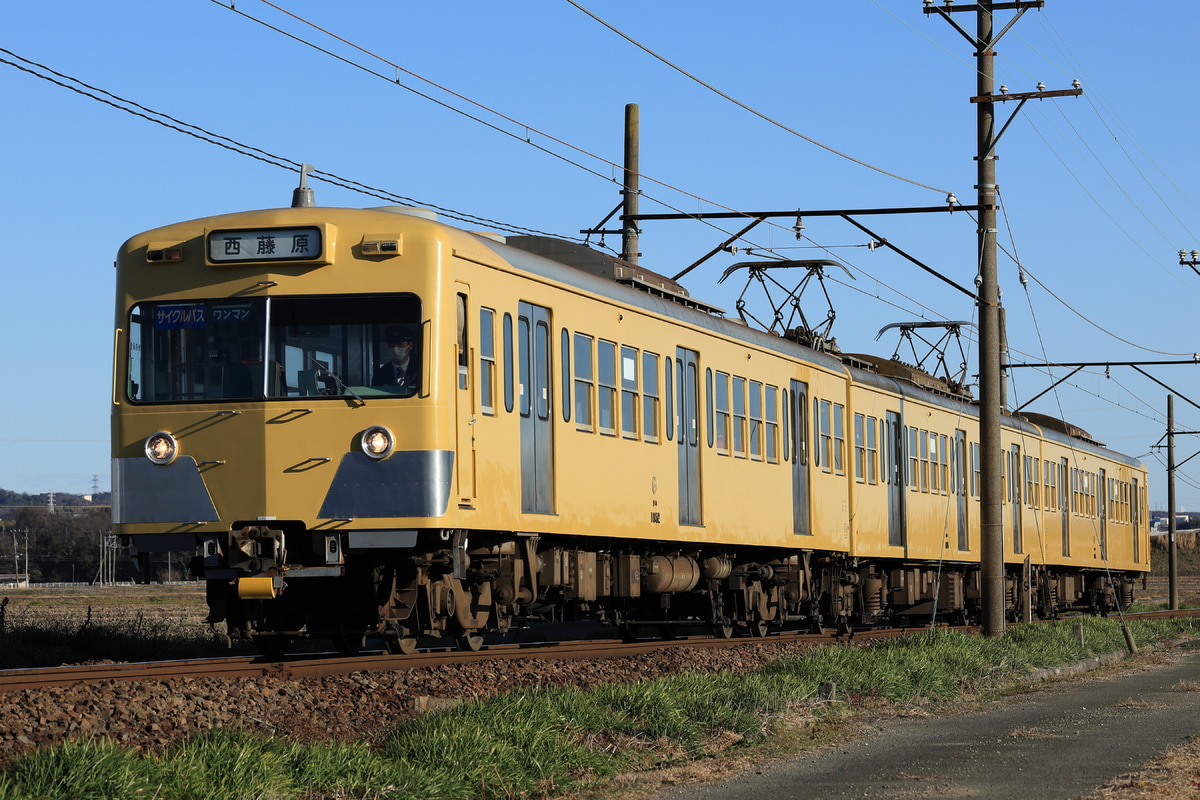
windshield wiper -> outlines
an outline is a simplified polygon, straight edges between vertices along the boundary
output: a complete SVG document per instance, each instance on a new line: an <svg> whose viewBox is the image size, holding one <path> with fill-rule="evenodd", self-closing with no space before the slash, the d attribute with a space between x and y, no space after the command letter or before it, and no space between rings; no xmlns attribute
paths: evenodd
<svg viewBox="0 0 1200 800"><path fill-rule="evenodd" d="M327 367L317 360L314 356L310 355L309 358L313 365L317 367L319 372L323 372L331 377L335 382L339 389L343 394L347 394L354 398L359 404L365 406L365 400L342 381L339 376Z"/></svg>

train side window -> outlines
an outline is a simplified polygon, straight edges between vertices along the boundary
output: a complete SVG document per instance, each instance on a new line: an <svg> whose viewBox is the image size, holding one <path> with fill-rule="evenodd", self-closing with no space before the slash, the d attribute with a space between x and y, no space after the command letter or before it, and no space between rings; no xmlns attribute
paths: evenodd
<svg viewBox="0 0 1200 800"><path fill-rule="evenodd" d="M978 498L980 495L981 479L981 456L980 445L977 441L970 444L970 459L971 473L970 486L971 496Z"/></svg>
<svg viewBox="0 0 1200 800"><path fill-rule="evenodd" d="M674 399L674 384L673 361L667 356L664 360L664 371L665 393L664 399L665 409L665 415L666 437L668 441L673 441L676 422ZM711 421L709 428L711 434Z"/></svg>
<svg viewBox="0 0 1200 800"><path fill-rule="evenodd" d="M715 428L714 421L714 380L712 368L706 368L705 372L706 380L706 417L707 443L710 448L714 447L714 432ZM682 376L679 377L680 382L682 385Z"/></svg>
<svg viewBox="0 0 1200 800"><path fill-rule="evenodd" d="M846 437L844 420L845 414L845 406L834 403L833 408L833 464L835 473L840 475L845 473Z"/></svg>
<svg viewBox="0 0 1200 800"><path fill-rule="evenodd" d="M1034 508L1041 508L1041 502L1040 471L1038 468L1038 458L1026 456L1025 461L1026 479L1028 487L1029 496L1027 504Z"/></svg>
<svg viewBox="0 0 1200 800"><path fill-rule="evenodd" d="M780 392L782 416L782 426L781 430L782 438L782 461L787 462L792 459L791 446L793 439L793 421L791 415L791 396L787 388L783 388Z"/></svg>
<svg viewBox="0 0 1200 800"><path fill-rule="evenodd" d="M514 354L512 318L510 313L505 313L503 320L504 388L505 396L505 407L507 412L511 413L514 408Z"/></svg>
<svg viewBox="0 0 1200 800"><path fill-rule="evenodd" d="M654 443L659 441L659 394L658 371L659 355L647 352L642 352L642 416L644 441Z"/></svg>
<svg viewBox="0 0 1200 800"><path fill-rule="evenodd" d="M495 311L491 309L481 307L479 326L480 349L479 372L480 402L481 412L486 415L495 415L495 377L496 373L494 331Z"/></svg>
<svg viewBox="0 0 1200 800"><path fill-rule="evenodd" d="M571 416L571 410L573 405L571 395L572 380L570 346L571 337L568 329L562 328L561 333L560 349L561 353L561 402L563 421L570 422Z"/></svg>
<svg viewBox="0 0 1200 800"><path fill-rule="evenodd" d="M878 482L878 475L879 453L877 443L877 418L868 415L866 426L866 453L867 483L873 485Z"/></svg>
<svg viewBox="0 0 1200 800"><path fill-rule="evenodd" d="M593 338L584 334L577 333L574 335L575 417L577 430L593 431L592 412L592 400L594 388L593 361L592 349Z"/></svg>
<svg viewBox="0 0 1200 800"><path fill-rule="evenodd" d="M832 402L825 400L814 400L814 404L818 410L816 423L818 430L818 437L817 458L818 464L824 472L831 472L833 464L832 417Z"/></svg>
<svg viewBox="0 0 1200 800"><path fill-rule="evenodd" d="M1047 510L1051 510L1055 508L1057 503L1055 480L1055 475L1050 461L1042 461L1044 494L1043 495L1044 506Z"/></svg>
<svg viewBox="0 0 1200 800"><path fill-rule="evenodd" d="M938 435L939 449L939 458L938 467L940 474L940 493L946 496L949 484L948 436L940 434Z"/></svg>
<svg viewBox="0 0 1200 800"><path fill-rule="evenodd" d="M918 439L920 449L919 453L920 467L920 491L927 494L930 490L930 454L929 450L930 436L928 432L920 429ZM936 437L933 437L933 443L936 451ZM936 459L936 452L934 456Z"/></svg>
<svg viewBox="0 0 1200 800"><path fill-rule="evenodd" d="M712 394L714 402L714 445L717 453L729 456L730 430L729 374L718 371L715 374Z"/></svg>
<svg viewBox="0 0 1200 800"><path fill-rule="evenodd" d="M856 412L853 417L855 481L864 484L866 480L866 454L865 415Z"/></svg>
<svg viewBox="0 0 1200 800"><path fill-rule="evenodd" d="M777 400L779 395L778 388L770 385L766 385L764 398L765 412L765 427L764 431L765 441L765 455L768 463L778 463L779 459L778 439L779 435L778 412Z"/></svg>
<svg viewBox="0 0 1200 800"><path fill-rule="evenodd" d="M639 400L638 383L638 354L636 349L623 345L620 349L620 366L621 408L620 417L622 436L628 439L638 439L638 423Z"/></svg>
<svg viewBox="0 0 1200 800"><path fill-rule="evenodd" d="M736 458L747 458L747 444L746 440L747 426L746 389L746 379L734 376L732 380L733 430L733 450Z"/></svg>
<svg viewBox="0 0 1200 800"><path fill-rule="evenodd" d="M919 430L914 427L908 427L908 474L906 477L906 481L910 489L915 492L920 490L920 449L918 444Z"/></svg>
<svg viewBox="0 0 1200 800"><path fill-rule="evenodd" d="M922 435L927 437L929 441L929 447L927 453L927 462L929 480L928 485L928 493L939 494L941 489L939 466L939 439L937 433L922 431ZM927 488L923 486L923 491Z"/></svg>
<svg viewBox="0 0 1200 800"><path fill-rule="evenodd" d="M752 380L749 384L749 451L751 459L759 461L763 459L762 445L763 431L762 398L762 384Z"/></svg>
<svg viewBox="0 0 1200 800"><path fill-rule="evenodd" d="M597 420L600 433L606 435L616 435L617 414L616 343L599 339L597 346Z"/></svg>
<svg viewBox="0 0 1200 800"><path fill-rule="evenodd" d="M467 319L467 295L459 292L456 299L457 333L457 372L458 388L463 391L468 388L469 357L468 340L469 342Z"/></svg>

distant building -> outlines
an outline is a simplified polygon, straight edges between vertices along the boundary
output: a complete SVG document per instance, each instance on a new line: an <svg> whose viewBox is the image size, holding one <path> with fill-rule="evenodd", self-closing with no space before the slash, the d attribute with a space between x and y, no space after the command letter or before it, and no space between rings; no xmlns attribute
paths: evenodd
<svg viewBox="0 0 1200 800"><path fill-rule="evenodd" d="M15 588L29 588L28 574L0 573L0 587Z"/></svg>

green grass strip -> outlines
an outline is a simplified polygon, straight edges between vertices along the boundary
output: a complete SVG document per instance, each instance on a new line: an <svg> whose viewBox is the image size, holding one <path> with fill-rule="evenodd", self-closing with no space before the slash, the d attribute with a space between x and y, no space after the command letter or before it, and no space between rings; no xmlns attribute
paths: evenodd
<svg viewBox="0 0 1200 800"><path fill-rule="evenodd" d="M706 756L714 739L749 746L766 741L788 712L836 718L850 705L813 704L821 682L835 682L840 699L880 698L901 705L948 701L993 692L1030 671L1126 648L1120 624L1114 619L1079 618L1054 624L1012 627L1004 637L992 639L942 630L875 642L868 647L823 646L799 657L782 659L750 674L680 674L657 680L605 686L588 691L560 687L520 691L413 718L400 725L374 750L358 744L307 745L241 732L215 731L160 753L140 755L111 742L68 742L18 758L0 776L0 800L103 798L173 800L356 798L416 798L466 800L473 798L547 798L601 784L615 775ZM1136 621L1129 626L1139 647L1192 630L1191 620ZM1077 638L1075 624L1083 625L1084 645Z"/></svg>

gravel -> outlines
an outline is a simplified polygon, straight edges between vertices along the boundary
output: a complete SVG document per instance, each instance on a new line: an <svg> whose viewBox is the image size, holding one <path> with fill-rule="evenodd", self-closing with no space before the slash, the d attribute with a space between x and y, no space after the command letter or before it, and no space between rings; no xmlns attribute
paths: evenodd
<svg viewBox="0 0 1200 800"><path fill-rule="evenodd" d="M416 668L397 672L360 672L334 677L287 679L272 676L237 679L202 677L136 681L107 681L91 685L22 690L0 694L0 768L22 753L66 740L106 737L142 753L165 748L212 729L243 729L310 742L365 740L369 744L379 743L398 723L411 716L462 702L531 687L588 687L662 677L686 671L707 674L724 671L742 674L782 657L798 654L812 646L799 642L758 642L721 649L680 647L635 656L588 661L521 659Z"/></svg>

